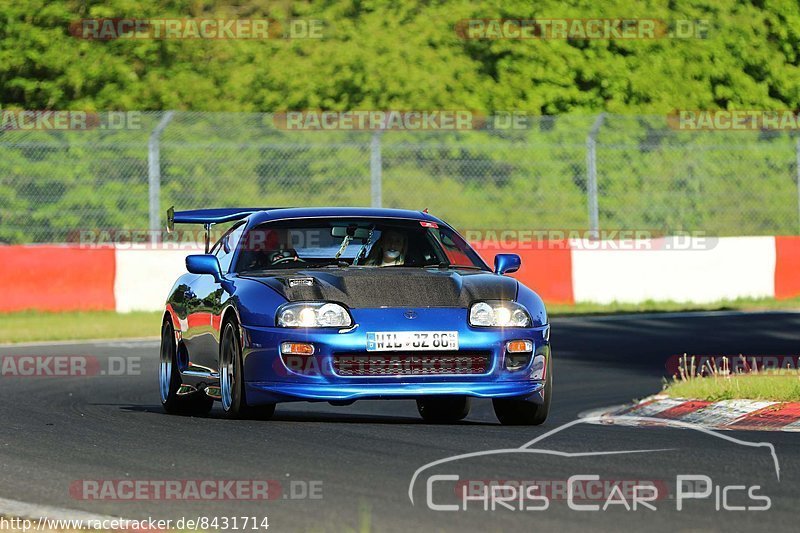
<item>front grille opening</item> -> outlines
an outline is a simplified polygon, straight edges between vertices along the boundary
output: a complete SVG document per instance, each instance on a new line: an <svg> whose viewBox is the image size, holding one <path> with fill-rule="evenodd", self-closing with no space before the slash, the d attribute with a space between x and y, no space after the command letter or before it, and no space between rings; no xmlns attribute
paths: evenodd
<svg viewBox="0 0 800 533"><path fill-rule="evenodd" d="M485 374L489 367L489 354L473 353L465 353L421 352L412 354L396 353L357 355L336 355L333 359L334 372L341 376L413 376L436 375L466 375Z"/></svg>

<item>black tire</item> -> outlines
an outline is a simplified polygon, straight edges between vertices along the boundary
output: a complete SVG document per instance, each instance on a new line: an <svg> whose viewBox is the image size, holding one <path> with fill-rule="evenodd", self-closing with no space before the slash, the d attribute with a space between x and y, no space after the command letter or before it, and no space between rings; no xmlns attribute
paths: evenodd
<svg viewBox="0 0 800 533"><path fill-rule="evenodd" d="M547 374L545 382L544 395L544 401L541 405L529 401L511 398L493 399L493 405L495 413L499 421L504 425L540 425L544 423L548 417L550 408L553 386L552 357L550 356L548 361Z"/></svg>
<svg viewBox="0 0 800 533"><path fill-rule="evenodd" d="M451 423L459 421L463 419L469 414L471 405L471 398L464 396L442 396L438 397L424 397L417 400L417 407L420 415L426 422L433 423Z"/></svg>
<svg viewBox="0 0 800 533"><path fill-rule="evenodd" d="M214 400L202 392L183 395L178 394L182 382L177 362L177 345L173 326L167 318L162 325L160 355L159 382L162 407L168 414L189 415L207 415L212 408Z"/></svg>
<svg viewBox="0 0 800 533"><path fill-rule="evenodd" d="M245 387L242 372L243 366L241 345L238 327L233 321L228 321L224 324L221 336L219 370L220 380L220 392L223 411L226 417L234 419L254 419L267 420L273 416L275 409L275 404L252 406L247 404Z"/></svg>

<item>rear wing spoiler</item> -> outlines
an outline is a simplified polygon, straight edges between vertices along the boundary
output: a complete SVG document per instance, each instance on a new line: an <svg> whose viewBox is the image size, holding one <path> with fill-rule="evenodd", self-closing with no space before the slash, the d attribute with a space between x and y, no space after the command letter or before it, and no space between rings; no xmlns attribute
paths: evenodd
<svg viewBox="0 0 800 533"><path fill-rule="evenodd" d="M175 211L174 206L167 209L167 231L171 233L174 229L174 224L198 224L209 225L234 221L245 218L253 213L274 208L222 208Z"/></svg>
<svg viewBox="0 0 800 533"><path fill-rule="evenodd" d="M218 208L180 211L176 212L173 205L167 211L167 233L173 233L175 224L202 224L206 230L205 239L205 253L209 252L210 229L213 224L225 223L240 220L245 218L256 212L274 209L276 208Z"/></svg>

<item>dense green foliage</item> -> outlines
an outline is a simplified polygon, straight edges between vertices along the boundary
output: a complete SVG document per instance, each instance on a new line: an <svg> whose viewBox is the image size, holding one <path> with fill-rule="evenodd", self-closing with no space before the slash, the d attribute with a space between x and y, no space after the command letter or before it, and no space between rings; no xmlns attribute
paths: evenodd
<svg viewBox="0 0 800 533"><path fill-rule="evenodd" d="M176 109L218 111L273 111L285 109L428 109L437 108L486 110L519 109L538 114L608 111L613 112L664 113L672 109L745 108L797 108L800 104L800 9L796 0L632 0L507 1L503 2L355 0L304 2L245 0L233 7L207 1L131 0L5 0L0 6L0 104L35 109ZM76 39L68 32L69 23L87 17L145 17L298 18L323 20L323 39L213 40L118 40L105 42ZM453 29L461 19L492 18L605 18L704 19L710 24L707 39L603 40L462 40Z"/></svg>
<svg viewBox="0 0 800 533"><path fill-rule="evenodd" d="M480 112L515 110L545 116L523 131L429 132L386 132L382 139L384 206L430 209L463 229L506 228L578 228L587 226L586 136L598 111L614 113L608 117L597 141L600 227L706 231L717 234L797 233L798 214L794 140L785 134L678 132L668 130L663 115L675 109L800 109L800 6L796 0L548 1L471 2L324 1L311 3L246 0L234 7L199 1L115 0L0 0L0 108L103 110L107 109L229 111L248 113L179 114L163 133L161 205L185 208L219 205L368 205L370 201L370 132L287 132L274 129L271 116L255 113L299 109L468 109ZM0 132L0 243L74 239L79 229L147 227L147 140L160 116L146 115L139 130L64 132ZM209 40L83 40L70 35L69 25L84 17L317 19L323 22L323 39ZM591 18L703 19L709 24L706 39L602 40L464 40L454 30L460 20L474 18Z"/></svg>

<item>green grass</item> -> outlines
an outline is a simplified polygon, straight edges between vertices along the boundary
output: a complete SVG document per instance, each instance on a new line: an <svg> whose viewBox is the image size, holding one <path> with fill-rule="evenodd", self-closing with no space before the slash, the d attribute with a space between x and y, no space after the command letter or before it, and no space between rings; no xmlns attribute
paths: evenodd
<svg viewBox="0 0 800 533"><path fill-rule="evenodd" d="M29 311L0 315L0 343L14 343L38 341L95 339L104 338L158 337L160 330L160 322L161 312L143 312L121 313L105 311L55 313Z"/></svg>
<svg viewBox="0 0 800 533"><path fill-rule="evenodd" d="M15 313L0 314L0 344L38 341L91 339L104 338L158 337L161 312L146 312L118 313L106 311L54 313L27 311ZM550 316L605 315L620 313L637 313L720 310L800 310L800 298L787 300L761 299L744 299L707 304L697 304L670 302L645 302L641 304L623 304L619 303L605 304L583 303L572 305L547 305Z"/></svg>
<svg viewBox="0 0 800 533"><path fill-rule="evenodd" d="M670 397L714 401L737 399L744 399L778 401L800 401L800 373L796 370L775 370L771 371L749 374L737 374L690 378L685 380L676 380L668 384L663 392Z"/></svg>
<svg viewBox="0 0 800 533"><path fill-rule="evenodd" d="M549 316L597 315L604 315L622 313L641 313L726 310L757 311L784 310L791 311L800 310L800 298L781 300L766 298L759 299L747 298L733 300L727 300L706 304L700 304L681 302L662 302L648 301L638 304L622 303L614 302L609 304L589 303L579 303L574 305L556 304L547 305Z"/></svg>

